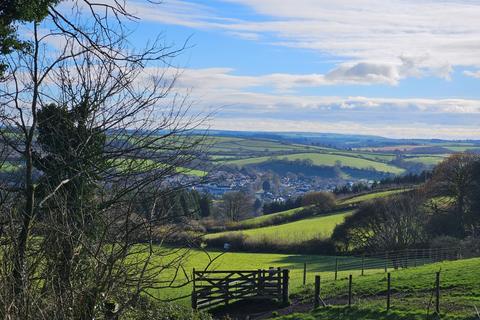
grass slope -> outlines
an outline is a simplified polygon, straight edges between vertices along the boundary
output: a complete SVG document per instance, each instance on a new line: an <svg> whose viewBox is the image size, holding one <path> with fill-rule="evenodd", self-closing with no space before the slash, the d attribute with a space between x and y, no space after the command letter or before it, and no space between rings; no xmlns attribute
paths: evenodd
<svg viewBox="0 0 480 320"><path fill-rule="evenodd" d="M267 241L274 241L278 243L298 243L316 238L328 238L332 233L336 225L340 224L344 221L345 217L353 213L352 209L344 212L328 215L317 216L293 222L277 225L240 231L230 231L212 234L205 236L208 238L213 238L228 235L242 234L246 236L248 241L256 242Z"/></svg>
<svg viewBox="0 0 480 320"><path fill-rule="evenodd" d="M400 189L398 190L390 190L386 191L374 192L362 195L356 196L338 201L339 204L342 205L358 203L371 200L378 198L388 197L389 196L400 193L410 190L411 189Z"/></svg>
<svg viewBox="0 0 480 320"><path fill-rule="evenodd" d="M202 270L206 268L210 261L209 256L211 259L218 257L208 268L208 270L248 270L267 269L271 267L289 268L290 272L290 293L300 293L304 288L302 287L303 275L303 265L307 262L307 281L312 282L315 274L321 274L323 279L333 279L335 262L336 257L332 256L290 254L256 253L229 252L225 253L220 251L208 251L208 254L204 252L195 250L191 250L182 261L181 265L189 275L193 268L197 270ZM190 300L188 296L192 289L191 284L182 287L165 290L151 290L153 295L162 299L184 297L181 302L185 304L189 304ZM184 252L181 251L175 252L175 249L170 249L174 254L163 259L157 258L158 264L164 264ZM161 274L161 279L165 281L171 280L175 272L171 267ZM179 284L185 281L185 276L180 270L175 283ZM340 275L345 276L348 271L344 271ZM372 270L368 272L378 272ZM343 260L347 257L341 257Z"/></svg>
<svg viewBox="0 0 480 320"><path fill-rule="evenodd" d="M474 306L480 306L480 258L464 260L450 261L426 265L420 267L401 270L392 272L392 296L391 300L392 312L385 313L385 302L386 278L384 273L371 274L363 277L359 276L354 277L353 284L353 300L355 307L349 310L343 307L322 308L310 313L293 315L279 318L284 320L289 319L407 319L434 319L426 316L428 307L431 315L434 309L432 297L436 271L441 271L440 282L441 287L440 310L441 319L476 319ZM344 305L348 292L348 282L346 277L337 281L327 281L322 284L322 298L326 301L342 302ZM313 294L313 287L310 286L297 297L311 301Z"/></svg>
<svg viewBox="0 0 480 320"><path fill-rule="evenodd" d="M298 207L300 208L296 208L271 214L265 215L243 220L237 223L236 225L243 228L254 228L269 221L274 220L279 217L286 217L291 216L300 211L304 209L304 207Z"/></svg>
<svg viewBox="0 0 480 320"><path fill-rule="evenodd" d="M273 158L280 159L286 159L291 161L298 160L311 160L314 165L323 166L335 166L338 160L340 161L342 166L350 167L360 169L368 169L373 168L378 171L396 174L400 174L404 172L404 169L400 168L380 162L356 157L333 154L319 153L300 153L296 154L291 154L274 157L267 156L228 161L225 162L225 164L241 166L265 162Z"/></svg>
<svg viewBox="0 0 480 320"><path fill-rule="evenodd" d="M258 227L258 226L268 224L269 220L270 221L276 220L278 218L291 216L306 207L297 208L275 213L252 218L241 221L236 224L236 226L246 229ZM407 190L390 190L386 191L374 192L357 196L350 197L346 199L341 199L337 201L337 205L343 205L359 203L365 201L371 200L377 198L385 197L406 191Z"/></svg>
<svg viewBox="0 0 480 320"><path fill-rule="evenodd" d="M433 166L436 165L446 159L445 158L444 156L421 156L419 157L413 157L407 158L404 160L408 162L421 163L427 165Z"/></svg>

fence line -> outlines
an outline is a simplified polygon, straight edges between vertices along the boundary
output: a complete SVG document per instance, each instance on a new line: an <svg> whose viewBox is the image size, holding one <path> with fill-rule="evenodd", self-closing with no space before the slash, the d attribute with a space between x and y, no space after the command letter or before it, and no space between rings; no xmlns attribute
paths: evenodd
<svg viewBox="0 0 480 320"><path fill-rule="evenodd" d="M420 248L399 250L395 250L359 255L341 257L336 257L333 265L322 271L325 272L331 271L335 280L339 279L340 273L357 271L363 276L368 271L382 271L386 273L390 270L402 269L416 267L432 263L449 260L456 260L476 256L471 252L463 252L461 248L455 247L449 248ZM308 267L306 261L303 266L303 284L305 284Z"/></svg>
<svg viewBox="0 0 480 320"><path fill-rule="evenodd" d="M355 285L353 280L353 276L351 273L348 278L347 300L345 301L337 298L329 301L327 296L322 298L321 289L321 277L318 275L315 276L314 291L314 295L313 299L314 303L314 308L320 307L320 302L322 302L323 306L327 306L323 298L327 299L326 301L336 305L344 305L350 307L355 304L353 303L354 296L353 289ZM433 285L432 289L434 300L434 314L439 315L441 310L440 308L441 294L440 296L441 285L440 276L441 272L439 271L432 274L432 280L435 279L435 281L432 281ZM392 308L392 280L391 273L387 272L386 288L383 299L385 299L386 305L385 309L388 313ZM337 292L336 294L340 297L343 294ZM426 309L429 310L430 308L430 303ZM374 295L373 297L378 297L378 295ZM334 296L329 298L335 298Z"/></svg>

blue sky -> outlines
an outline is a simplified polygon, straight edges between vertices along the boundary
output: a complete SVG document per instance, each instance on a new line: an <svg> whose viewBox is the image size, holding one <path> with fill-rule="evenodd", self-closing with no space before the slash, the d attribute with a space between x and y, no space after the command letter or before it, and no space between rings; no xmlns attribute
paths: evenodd
<svg viewBox="0 0 480 320"><path fill-rule="evenodd" d="M130 9L141 19L130 41L137 46L163 32L166 43L182 44L188 38L188 49L173 61L182 71L177 87L178 92L188 92L196 110L218 110L210 122L212 128L234 130L307 131L370 134L397 137L447 138L451 139L480 138L480 2L472 0L317 0L227 0L221 1L165 0L158 6L142 0L132 0L127 2Z"/></svg>

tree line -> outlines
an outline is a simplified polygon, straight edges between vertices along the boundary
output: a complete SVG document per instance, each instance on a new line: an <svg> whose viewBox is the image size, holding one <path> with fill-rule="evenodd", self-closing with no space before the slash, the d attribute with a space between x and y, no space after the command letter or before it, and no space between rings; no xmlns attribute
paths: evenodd
<svg viewBox="0 0 480 320"><path fill-rule="evenodd" d="M462 153L452 155L439 164L433 171L424 184L408 192L364 203L354 214L346 218L344 223L335 228L332 238L339 250L344 251L352 250L370 252L381 250L395 250L430 245L435 242L443 241L449 245L460 245L466 241L476 241L479 235L480 227L480 157L472 153Z"/></svg>

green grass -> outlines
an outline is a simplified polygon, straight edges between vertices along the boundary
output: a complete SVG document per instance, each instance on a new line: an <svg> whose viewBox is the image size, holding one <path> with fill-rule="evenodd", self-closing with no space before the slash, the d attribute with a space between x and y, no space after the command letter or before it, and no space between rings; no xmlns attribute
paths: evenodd
<svg viewBox="0 0 480 320"><path fill-rule="evenodd" d="M242 234L246 236L248 241L255 242L267 241L279 243L299 243L316 238L326 238L330 237L336 225L337 225L343 222L346 216L350 215L353 211L349 210L344 212L330 215L317 216L293 222L277 225L240 231L229 231L206 235L207 238L213 238L228 235Z"/></svg>
<svg viewBox="0 0 480 320"><path fill-rule="evenodd" d="M8 162L3 162L0 166L0 172L7 173L9 173L17 171L20 167L19 165L6 161Z"/></svg>
<svg viewBox="0 0 480 320"><path fill-rule="evenodd" d="M347 156L364 158L370 160L382 162L388 162L393 160L397 157L395 155L391 154L378 153L370 152L348 151L333 151L335 152L331 152L331 154L335 154Z"/></svg>
<svg viewBox="0 0 480 320"><path fill-rule="evenodd" d="M471 145L471 146L466 145L464 146L445 146L445 148L454 152L462 152L474 149L479 149L480 147L480 146Z"/></svg>
<svg viewBox="0 0 480 320"><path fill-rule="evenodd" d="M167 168L167 164L159 163L149 159L114 159L112 165L121 170L126 171L144 172L152 170ZM200 170L183 167L176 167L175 169L177 173L185 174L188 175L192 175L200 177L204 177L207 173L207 172Z"/></svg>
<svg viewBox="0 0 480 320"><path fill-rule="evenodd" d="M252 228L259 225L266 223L268 223L268 221L273 220L278 217L291 216L300 211L304 209L304 207L298 207L300 208L296 208L280 212L275 213L252 218L240 221L235 225L244 228Z"/></svg>
<svg viewBox="0 0 480 320"><path fill-rule="evenodd" d="M321 274L324 279L333 279L335 262L336 257L332 256L310 255L288 254L258 253L249 253L231 252L223 253L220 251L208 251L208 256L205 252L194 250L190 250L188 255L182 260L181 265L187 274L191 274L192 269L201 270L205 269L209 263L210 259L217 258L208 268L208 270L248 270L267 269L271 267L289 268L290 272L290 293L300 293L303 289L302 283L303 279L303 265L307 262L307 282L313 282L315 274ZM192 288L190 284L183 287L171 289L153 290L150 292L155 296L165 299L170 298L176 298L186 296L179 301L185 304L189 304L190 300L188 296L191 292ZM172 269L168 269L162 273L160 279L164 281L168 281L172 279L175 271ZM175 283L178 284L185 282L185 275L180 271ZM165 264L165 261L170 261L174 257L169 257L165 259L156 258L159 265ZM185 251L179 251L174 255L178 255ZM174 253L174 248L170 250ZM345 272L341 274L347 274L347 270Z"/></svg>
<svg viewBox="0 0 480 320"><path fill-rule="evenodd" d="M229 138L231 137L207 137L206 144L210 146L209 152L214 153L223 153L221 154L229 153L239 155L250 152L293 152L291 151L304 152L318 148L304 145L286 143L278 141L265 139Z"/></svg>
<svg viewBox="0 0 480 320"><path fill-rule="evenodd" d="M384 273L379 273L363 276L354 276L353 281L353 301L356 305L349 316L344 308L320 309L314 312L289 318L285 317L280 319L416 319L425 319L426 309L432 298L436 272L441 271L440 282L441 286L440 311L443 319L473 319L475 315L474 305L480 306L480 258L450 261L426 265L420 267L401 270L393 272L391 278L392 295L391 302L392 310L391 314L385 314L385 304L386 278ZM322 298L327 301L345 301L348 293L348 285L347 276L335 281L326 281L322 283ZM306 290L297 296L310 301L313 296L313 287L309 286ZM430 306L430 314L434 307ZM423 313L423 318L418 316Z"/></svg>
<svg viewBox="0 0 480 320"><path fill-rule="evenodd" d="M235 224L235 226L243 229L258 228L259 226L269 224L269 221L274 220L280 218L286 218L294 215L298 212L304 209L306 207L301 207L292 209L271 214L264 215L257 217L252 218L241 221ZM406 191L407 190L401 189L403 190L391 190L378 192L374 192L357 196L352 197L344 200L340 199L337 201L337 205L344 205L357 203L374 199L388 196Z"/></svg>
<svg viewBox="0 0 480 320"><path fill-rule="evenodd" d="M230 252L223 254L218 251L204 252L192 250L180 264L189 275L192 269L202 270L209 264L210 258L219 257L209 266L209 270L253 270L277 267L290 269L290 292L294 300L300 299L310 304L313 297L313 284L315 275L320 275L322 279L322 298L328 301L335 300L345 304L348 290L348 275L353 273L353 301L355 306L347 312L344 307L321 308L313 312L286 317L280 319L375 319L416 319L421 314L425 320L425 306L430 300L435 279L435 272L441 270L441 311L445 312L450 309L455 309L455 315L464 320L466 314L473 316L473 305L480 305L480 258L473 259L443 262L395 271L391 268L392 278L392 310L388 315L384 312L385 300L386 276L382 269L366 271L365 276L361 276L359 270L341 271L337 281L333 280L335 261L337 257L333 256L257 253L242 253ZM152 295L164 299L185 296L179 301L184 304L189 304L190 284L183 287L173 289L151 290ZM302 286L303 263L307 263L307 287ZM162 273L161 280L169 281L175 272L170 269ZM181 272L175 283L179 284L185 280L185 275ZM339 257L344 260L357 260L359 258ZM454 319L443 315L441 319Z"/></svg>
<svg viewBox="0 0 480 320"><path fill-rule="evenodd" d="M404 169L380 162L354 157L333 154L317 153L300 153L296 154L291 154L274 157L267 156L228 161L224 164L236 165L241 167L247 165L260 163L268 161L273 158L276 159L286 159L291 161L298 160L311 160L314 165L323 166L332 166L336 165L337 161L340 161L342 166L345 166L360 169L369 169L373 168L378 171L396 174L400 174L404 172Z"/></svg>
<svg viewBox="0 0 480 320"><path fill-rule="evenodd" d="M377 192L370 193L353 197L352 198L348 198L344 200L339 200L338 203L342 205L358 203L375 199L379 198L388 197L388 196L404 192L409 190L411 189L400 189L398 190L392 190Z"/></svg>
<svg viewBox="0 0 480 320"><path fill-rule="evenodd" d="M410 162L421 163L427 165L432 165L430 166L436 165L445 159L445 157L441 156L420 156L418 157L414 157L406 158L405 161Z"/></svg>

